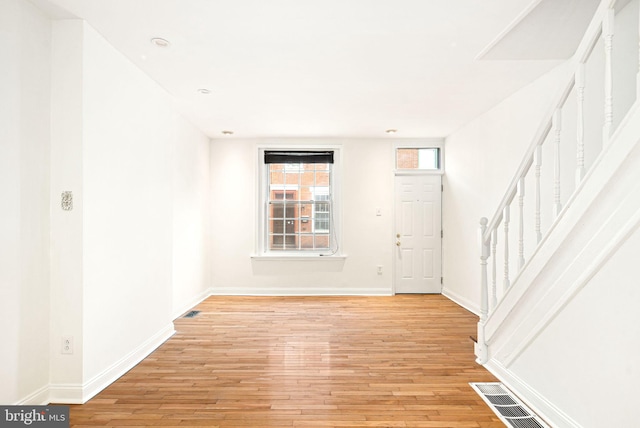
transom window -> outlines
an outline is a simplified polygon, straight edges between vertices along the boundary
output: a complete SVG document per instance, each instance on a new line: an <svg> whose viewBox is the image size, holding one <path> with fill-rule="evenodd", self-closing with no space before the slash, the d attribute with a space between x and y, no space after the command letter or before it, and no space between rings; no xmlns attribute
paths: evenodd
<svg viewBox="0 0 640 428"><path fill-rule="evenodd" d="M334 245L334 232L332 199L333 191L333 151L273 151L265 150L264 155L264 163L267 168L266 199L266 251L330 251Z"/></svg>
<svg viewBox="0 0 640 428"><path fill-rule="evenodd" d="M396 148L396 169L403 170L429 170L433 171L441 169L440 160L440 149L436 147L428 148L423 148L412 147L408 148Z"/></svg>

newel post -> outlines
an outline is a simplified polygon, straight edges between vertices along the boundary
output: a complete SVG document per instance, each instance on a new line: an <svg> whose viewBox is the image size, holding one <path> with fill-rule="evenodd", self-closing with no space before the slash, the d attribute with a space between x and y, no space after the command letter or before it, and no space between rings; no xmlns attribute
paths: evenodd
<svg viewBox="0 0 640 428"><path fill-rule="evenodd" d="M488 316L488 307L489 303L488 288L487 265L487 261L490 251L490 242L485 241L485 235L487 228L488 220L484 217L480 219L479 237L480 249L481 273L481 300L480 319L478 325L478 335L476 349L477 362L480 364L485 364L488 360L488 352L485 337L484 327Z"/></svg>
<svg viewBox="0 0 640 428"><path fill-rule="evenodd" d="M489 256L490 248L490 243L486 242L484 237L487 229L488 219L484 217L480 219L479 238L480 236L480 249L481 271L481 313L480 318L482 322L487 319L489 303L488 288L487 260Z"/></svg>

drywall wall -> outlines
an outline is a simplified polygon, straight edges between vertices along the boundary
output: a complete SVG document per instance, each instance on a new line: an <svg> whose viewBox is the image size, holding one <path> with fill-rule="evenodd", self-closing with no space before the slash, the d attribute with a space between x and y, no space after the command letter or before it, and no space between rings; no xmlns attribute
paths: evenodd
<svg viewBox="0 0 640 428"><path fill-rule="evenodd" d="M640 304L640 292L637 286L637 255L640 250L640 233L637 228L611 258L570 302L512 366L510 372L574 420L580 427L633 426L637 417L633 410L637 404L637 386L640 381L640 371L637 364L637 356L640 351L640 326L637 321L637 309ZM611 408L618 409L612 413Z"/></svg>
<svg viewBox="0 0 640 428"><path fill-rule="evenodd" d="M92 28L85 24L83 54L83 207L84 217L83 240L83 300L84 382L98 375L171 323L172 233L172 156L173 142L172 111L160 89L95 32Z"/></svg>
<svg viewBox="0 0 640 428"><path fill-rule="evenodd" d="M51 176L50 180L51 198L51 315L50 382L55 390L54 397L64 400L75 389L79 389L82 382L82 358L83 354L82 331L82 304L83 288L82 243L83 224L82 159L82 42L83 26L80 21L52 22L52 35L51 148ZM73 209L62 210L61 197L62 192L73 192ZM61 354L63 337L71 337L74 343L73 354Z"/></svg>
<svg viewBox="0 0 640 428"><path fill-rule="evenodd" d="M211 280L211 271L210 248L211 240L209 203L210 205L209 158L210 140L198 131L182 123L174 140L176 146L173 152L173 231L172 249L173 255L172 278L172 318L177 317L208 296Z"/></svg>
<svg viewBox="0 0 640 428"><path fill-rule="evenodd" d="M3 326L3 339L0 357L0 404L42 403L46 398L49 375L49 218L49 97L50 91L51 29L49 20L28 2L17 0L3 0L1 4L0 23L0 94L0 193L2 197L0 213L0 322Z"/></svg>
<svg viewBox="0 0 640 428"><path fill-rule="evenodd" d="M164 91L103 39L95 30L85 24L83 67L83 139L84 233L83 237L84 297L83 304L84 382L92 382L94 378L108 375L109 370L154 341L165 339L172 330L174 305L183 305L202 295L208 288L208 261L206 253L206 220L208 139L177 113Z"/></svg>
<svg viewBox="0 0 640 428"><path fill-rule="evenodd" d="M123 373L173 332L173 312L202 298L209 288L208 228L209 140L176 112L168 95L81 20L52 20L26 0L8 0L2 2L0 53L3 58L0 107L2 145L0 186L4 196L0 231L1 319L8 327L0 360L3 383L0 395L1 403L82 402ZM73 210L62 210L61 193L73 191ZM72 337L73 353L62 354L62 337Z"/></svg>
<svg viewBox="0 0 640 428"><path fill-rule="evenodd" d="M211 148L212 228L213 245L212 250L213 269L212 290L213 294L282 294L286 295L357 294L392 294L393 164L392 140L338 140L334 139L304 140L289 139L269 141L229 138L213 140ZM339 167L342 210L340 222L343 231L340 251L346 258L318 257L311 259L285 261L254 257L258 249L259 194L258 159L258 147L273 146L280 144L308 146L329 145L339 148L341 163ZM383 275L378 275L376 271L378 265L383 266ZM382 211L380 216L375 215L378 208Z"/></svg>
<svg viewBox="0 0 640 428"><path fill-rule="evenodd" d="M209 140L178 114L166 92L117 51L87 24L79 20L53 21L51 193L57 197L51 204L51 235L52 289L51 343L60 343L63 336L73 336L74 351L71 355L61 354L59 347L51 346L51 399L56 402L83 402L123 374L172 334L175 309L191 304L206 295L209 286L208 231L208 160ZM62 211L58 195L64 191L74 191L73 211Z"/></svg>
<svg viewBox="0 0 640 428"><path fill-rule="evenodd" d="M492 216L520 162L521 157L530 144L544 114L549 111L551 99L560 89L559 84L567 78L566 66L557 68L521 90L460 130L445 139L446 173L444 179L443 212L444 248L443 252L444 294L478 314L479 308L479 246L477 236L480 218Z"/></svg>

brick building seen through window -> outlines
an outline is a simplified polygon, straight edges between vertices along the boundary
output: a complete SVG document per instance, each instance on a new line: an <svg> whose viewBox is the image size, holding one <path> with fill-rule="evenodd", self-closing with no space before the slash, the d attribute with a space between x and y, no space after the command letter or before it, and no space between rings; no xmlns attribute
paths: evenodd
<svg viewBox="0 0 640 428"><path fill-rule="evenodd" d="M274 163L269 165L268 238L268 250L326 250L331 248L331 230L332 226L331 205L331 163Z"/></svg>
<svg viewBox="0 0 640 428"><path fill-rule="evenodd" d="M438 170L440 161L439 156L439 148L398 148L396 151L396 169L419 170Z"/></svg>

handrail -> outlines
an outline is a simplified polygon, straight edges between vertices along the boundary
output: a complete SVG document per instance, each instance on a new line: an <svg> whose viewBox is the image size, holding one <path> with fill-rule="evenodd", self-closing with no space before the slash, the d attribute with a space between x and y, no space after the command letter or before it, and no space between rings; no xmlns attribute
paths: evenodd
<svg viewBox="0 0 640 428"><path fill-rule="evenodd" d="M598 40L601 36L603 23L606 17L606 12L615 6L618 0L604 0L600 4L589 25L581 42L572 58L573 64L573 71L568 83L553 101L551 109L545 114L544 118L523 158L494 215L487 225L487 231L483 237L483 242L490 238L491 231L502 221L502 214L505 207L510 204L515 196L518 182L528 171L533 161L533 157L537 146L542 144L551 130L552 117L555 111L565 103L576 82L576 74L580 65L585 63L592 53Z"/></svg>

